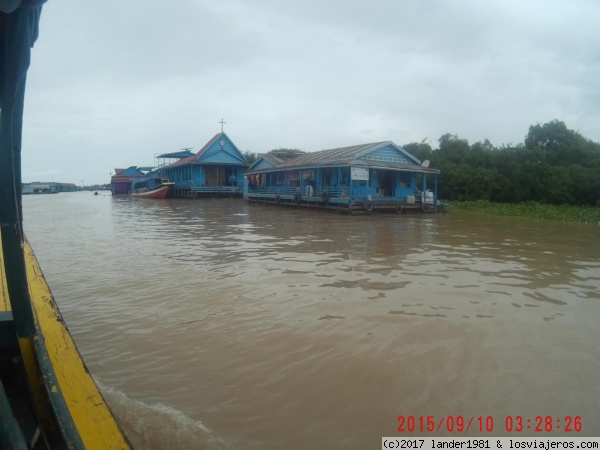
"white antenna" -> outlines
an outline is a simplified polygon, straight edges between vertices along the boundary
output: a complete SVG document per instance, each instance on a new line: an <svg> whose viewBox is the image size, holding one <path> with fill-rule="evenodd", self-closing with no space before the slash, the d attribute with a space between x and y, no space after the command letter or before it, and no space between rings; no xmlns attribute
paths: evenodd
<svg viewBox="0 0 600 450"><path fill-rule="evenodd" d="M430 164L430 161L428 160L424 160L426 161L423 161L421 165L423 166L421 167L428 168Z"/></svg>

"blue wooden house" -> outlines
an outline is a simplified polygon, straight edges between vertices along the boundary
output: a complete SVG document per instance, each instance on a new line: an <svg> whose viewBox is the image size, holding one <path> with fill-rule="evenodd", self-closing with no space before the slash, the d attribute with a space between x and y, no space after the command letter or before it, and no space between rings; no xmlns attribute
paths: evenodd
<svg viewBox="0 0 600 450"><path fill-rule="evenodd" d="M132 181L146 177L146 173L138 168L137 166L132 166L126 169L115 168L115 175L111 175L111 191L113 195L122 195L129 194L131 191Z"/></svg>
<svg viewBox="0 0 600 450"><path fill-rule="evenodd" d="M394 142L387 141L308 153L289 160L282 160L272 155L259 155L258 159L248 170L244 179L244 198L250 201L269 202L280 204L310 206L318 208L352 211L390 210L399 212L410 209L435 211L439 204L437 197L437 175L440 171L428 167L429 161L422 162Z"/></svg>
<svg viewBox="0 0 600 450"><path fill-rule="evenodd" d="M180 159L175 162L158 168L155 172L158 176L167 178L175 183L170 192L170 196L181 197L218 196L222 195L231 196L242 196L242 180L245 172L249 165L242 153L225 133L217 133L198 153ZM175 154L166 154L161 156L170 157L176 157Z"/></svg>

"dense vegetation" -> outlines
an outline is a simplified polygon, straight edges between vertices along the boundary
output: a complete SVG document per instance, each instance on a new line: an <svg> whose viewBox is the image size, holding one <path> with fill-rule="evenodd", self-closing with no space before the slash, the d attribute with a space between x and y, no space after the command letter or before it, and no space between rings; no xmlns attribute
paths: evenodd
<svg viewBox="0 0 600 450"><path fill-rule="evenodd" d="M439 147L434 150L427 142L411 143L402 146L421 160L431 160L431 167L441 170L438 180L439 197L452 201L474 201L483 200L507 204L530 202L553 205L600 206L600 145L567 128L563 122L556 120L545 124L530 126L523 144L495 147L487 140L470 145L468 141L455 135L445 134L439 140Z"/></svg>

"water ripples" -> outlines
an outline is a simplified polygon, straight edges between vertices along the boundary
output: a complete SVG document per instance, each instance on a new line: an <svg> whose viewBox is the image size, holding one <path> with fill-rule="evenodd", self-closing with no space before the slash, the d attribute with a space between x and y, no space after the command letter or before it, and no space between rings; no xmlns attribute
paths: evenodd
<svg viewBox="0 0 600 450"><path fill-rule="evenodd" d="M180 431L168 437L171 448L185 448L195 438L207 448L333 448L346 442L350 448L370 448L383 435L395 435L397 415L495 414L500 422L503 414L582 415L592 435L600 432L592 420L597 414L599 357L597 328L600 295L599 230L590 227L562 226L558 235L554 223L487 218L466 213L435 216L383 215L357 217L281 208L250 206L240 200L156 201L77 194L25 198L26 230L66 320L91 371L101 378L113 407L141 448L153 448L150 438L163 442L155 430L165 420ZM587 366L575 375L569 368L584 356Z"/></svg>

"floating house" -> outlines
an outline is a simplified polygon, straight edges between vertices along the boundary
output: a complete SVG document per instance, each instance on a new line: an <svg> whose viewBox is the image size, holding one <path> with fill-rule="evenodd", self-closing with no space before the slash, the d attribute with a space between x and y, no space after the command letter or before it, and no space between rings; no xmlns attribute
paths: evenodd
<svg viewBox="0 0 600 450"><path fill-rule="evenodd" d="M22 194L53 194L61 192L66 192L67 190L60 187L68 185L54 182L48 182L44 183L40 182L33 182L28 184L23 185L22 190ZM72 190L76 190L76 186L71 184L67 184L75 188Z"/></svg>
<svg viewBox="0 0 600 450"><path fill-rule="evenodd" d="M152 175L168 178L174 184L170 191L170 196L192 198L210 196L242 196L242 182L244 174L249 165L242 153L224 132L220 132L213 137L202 149L195 154L181 158L174 162L157 168ZM179 158L177 153L160 155L165 158Z"/></svg>
<svg viewBox="0 0 600 450"><path fill-rule="evenodd" d="M428 167L429 161L422 162L405 150L392 142L386 141L308 153L289 160L282 160L272 155L260 155L256 162L249 168L244 179L244 198L251 202L273 203L282 205L311 207L341 211L356 212L421 210L426 212L437 210L439 205L437 197L437 175L440 171Z"/></svg>
<svg viewBox="0 0 600 450"><path fill-rule="evenodd" d="M132 166L126 169L115 168L115 175L111 175L111 191L113 195L124 195L132 192L132 183L136 180L142 179L146 177L146 173L136 166Z"/></svg>
<svg viewBox="0 0 600 450"><path fill-rule="evenodd" d="M60 192L74 192L78 191L78 186L73 183L56 183L57 189Z"/></svg>

